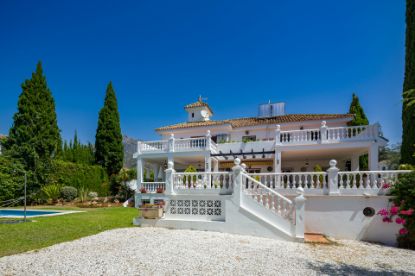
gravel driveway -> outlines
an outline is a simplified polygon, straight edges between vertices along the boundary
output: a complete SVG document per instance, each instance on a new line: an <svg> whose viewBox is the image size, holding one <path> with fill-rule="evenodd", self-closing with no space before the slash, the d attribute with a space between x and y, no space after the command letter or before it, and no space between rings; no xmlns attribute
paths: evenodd
<svg viewBox="0 0 415 276"><path fill-rule="evenodd" d="M160 228L127 228L108 231L74 241L58 244L41 250L0 258L0 274L5 275L151 275L263 275L287 275L346 274L365 275L370 274L383 275L387 274L406 275L415 275L415 252L354 241L340 241L334 245L316 245L278 241L270 239L210 232L183 230L171 230Z"/></svg>

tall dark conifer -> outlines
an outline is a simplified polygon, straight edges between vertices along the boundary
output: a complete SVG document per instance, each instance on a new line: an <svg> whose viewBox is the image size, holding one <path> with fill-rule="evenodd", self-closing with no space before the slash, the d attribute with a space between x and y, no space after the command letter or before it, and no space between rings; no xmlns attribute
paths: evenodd
<svg viewBox="0 0 415 276"><path fill-rule="evenodd" d="M415 89L415 0L406 0L406 41L405 48L406 46L405 59L405 71L403 87L403 99L404 97L402 112L402 125L403 131L402 135L401 156L401 163L411 164L415 165L415 158L414 154L415 150L415 133L414 129L415 123L415 105L408 106L408 102L407 98L412 94L408 94L408 91Z"/></svg>
<svg viewBox="0 0 415 276"><path fill-rule="evenodd" d="M122 167L123 161L123 150L122 137L120 125L120 121L116 97L111 81L107 87L105 100L103 108L100 110L99 115L95 144L95 159L97 163L101 165L106 169L109 176L116 175Z"/></svg>
<svg viewBox="0 0 415 276"><path fill-rule="evenodd" d="M357 95L353 93L352 97L352 101L349 108L349 113L355 115L353 120L348 123L348 125L353 126L369 125L369 121L360 103L359 99ZM361 170L365 170L368 169L368 155L366 154L359 157L359 166Z"/></svg>
<svg viewBox="0 0 415 276"><path fill-rule="evenodd" d="M25 81L22 85L22 92L19 97L18 102L18 110L14 116L14 123L10 130L6 145L6 153L21 160L27 169L37 172L38 179L41 184L45 176L41 175L50 164L50 160L58 154L61 148L61 140L60 131L57 124L57 118L55 110L55 105L53 97L45 79L40 61L37 65L36 71L32 74L32 78Z"/></svg>

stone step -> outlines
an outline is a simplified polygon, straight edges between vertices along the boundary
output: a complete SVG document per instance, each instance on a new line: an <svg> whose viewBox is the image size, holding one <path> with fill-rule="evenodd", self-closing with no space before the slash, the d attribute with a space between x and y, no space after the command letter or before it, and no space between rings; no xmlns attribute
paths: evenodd
<svg viewBox="0 0 415 276"><path fill-rule="evenodd" d="M308 243L319 244L331 244L332 242L326 238L323 234L317 233L305 233L304 236L304 242Z"/></svg>

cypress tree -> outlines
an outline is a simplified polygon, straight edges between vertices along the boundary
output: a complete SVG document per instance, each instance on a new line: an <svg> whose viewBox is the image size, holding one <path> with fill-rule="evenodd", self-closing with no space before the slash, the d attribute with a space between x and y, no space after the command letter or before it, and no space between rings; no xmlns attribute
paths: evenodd
<svg viewBox="0 0 415 276"><path fill-rule="evenodd" d="M349 113L355 115L353 120L348 123L349 126L353 126L368 125L369 123L369 121L360 103L359 99L356 94L353 93L352 97L352 101L349 108Z"/></svg>
<svg viewBox="0 0 415 276"><path fill-rule="evenodd" d="M112 82L110 82L107 87L105 99L103 108L100 110L96 134L95 147L95 157L96 163L101 165L106 169L109 176L117 175L122 167L123 161L123 149L121 129L116 97L115 92L112 86Z"/></svg>
<svg viewBox="0 0 415 276"><path fill-rule="evenodd" d="M402 123L403 132L402 133L401 158L401 163L411 164L415 165L415 158L414 154L415 148L415 133L414 129L415 123L415 105L409 105L411 95L414 94L409 92L415 88L415 12L415 0L406 0L406 37L405 50L406 48L405 57L405 71L403 87L403 94Z"/></svg>
<svg viewBox="0 0 415 276"><path fill-rule="evenodd" d="M352 101L349 108L349 113L355 115L353 120L348 123L349 126L355 126L368 125L369 121L360 103L359 99L356 94L353 93L352 97ZM368 155L366 154L359 157L359 166L361 170L365 170L368 169Z"/></svg>
<svg viewBox="0 0 415 276"><path fill-rule="evenodd" d="M50 160L58 154L61 148L61 140L60 131L57 124L57 118L55 110L55 105L53 97L47 85L46 78L43 72L41 63L39 62L35 71L32 75L31 79L26 80L22 85L22 92L19 97L18 102L18 110L13 117L14 122L9 132L9 137L6 144L7 153L11 156L17 158L22 161L27 170L36 171L37 180L44 184L45 171L50 166Z"/></svg>

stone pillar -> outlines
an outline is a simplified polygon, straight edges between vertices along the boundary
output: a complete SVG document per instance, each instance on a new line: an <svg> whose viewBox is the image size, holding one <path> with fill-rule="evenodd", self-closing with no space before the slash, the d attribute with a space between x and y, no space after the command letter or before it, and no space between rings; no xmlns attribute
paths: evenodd
<svg viewBox="0 0 415 276"><path fill-rule="evenodd" d="M302 187L298 187L296 193L297 191L297 198L296 196L294 200L295 208L295 237L299 239L304 239L305 225L305 202L306 200L304 196L304 190Z"/></svg>
<svg viewBox="0 0 415 276"><path fill-rule="evenodd" d="M210 153L211 147L211 142L212 142L211 138L211 134L210 130L207 130L206 133L206 151L209 151Z"/></svg>
<svg viewBox="0 0 415 276"><path fill-rule="evenodd" d="M351 171L359 171L360 167L359 169L359 155L353 155L351 158Z"/></svg>
<svg viewBox="0 0 415 276"><path fill-rule="evenodd" d="M321 123L320 130L320 142L322 143L326 143L328 139L328 138L327 134L328 136L327 130L326 121L322 121Z"/></svg>
<svg viewBox="0 0 415 276"><path fill-rule="evenodd" d="M339 194L338 181L338 175L339 169L335 166L337 165L337 161L333 159L329 162L330 166L330 167L327 171L328 181L327 186L328 184L328 191L325 191L325 194L332 195L337 195Z"/></svg>
<svg viewBox="0 0 415 276"><path fill-rule="evenodd" d="M171 133L171 134L168 141L168 150L169 152L173 152L175 151L174 146L175 137L174 139L174 133Z"/></svg>
<svg viewBox="0 0 415 276"><path fill-rule="evenodd" d="M275 135L274 139L275 143L275 147L280 146L281 144L281 132L280 127L281 129L280 125L276 125Z"/></svg>
<svg viewBox="0 0 415 276"><path fill-rule="evenodd" d="M234 202L239 206L241 206L242 200L242 191L243 189L242 184L243 186L242 179L242 173L244 170L242 166L239 164L241 164L241 160L237 157L234 161L235 166L232 167L233 179L233 192Z"/></svg>
<svg viewBox="0 0 415 276"><path fill-rule="evenodd" d="M174 174L175 172L174 167L174 163L171 161L168 162L168 167L165 171L166 175L166 187L165 194L167 195L171 195L175 194L174 189Z"/></svg>

